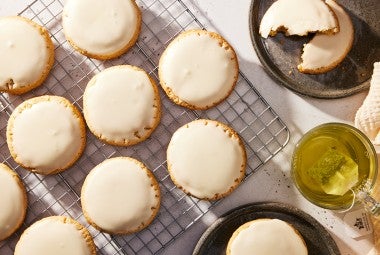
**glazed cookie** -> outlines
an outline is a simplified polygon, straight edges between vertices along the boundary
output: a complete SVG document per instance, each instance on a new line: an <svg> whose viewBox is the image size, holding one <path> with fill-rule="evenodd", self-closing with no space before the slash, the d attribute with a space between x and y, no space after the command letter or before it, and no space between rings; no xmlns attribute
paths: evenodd
<svg viewBox="0 0 380 255"><path fill-rule="evenodd" d="M152 173L147 169L145 165L135 159L127 157L119 157L115 158L107 159L98 165L88 174L83 185L81 193L81 201L84 214L89 223L99 230L112 234L127 234L139 231L149 225L153 220L159 210L160 202L160 191L158 183Z"/></svg>
<svg viewBox="0 0 380 255"><path fill-rule="evenodd" d="M333 34L339 32L339 23L333 10L326 4L324 0L276 0L265 13L261 21L259 31L260 35L265 38L276 35L278 31L285 32L286 35L296 35L303 36L315 32L329 34Z"/></svg>
<svg viewBox="0 0 380 255"><path fill-rule="evenodd" d="M236 55L233 49L229 43L217 33L200 30L190 30L182 33L170 43L163 53L159 61L159 78L162 87L170 99L177 104L192 109L207 109L213 107L227 98L234 88L238 78L238 63Z"/></svg>
<svg viewBox="0 0 380 255"><path fill-rule="evenodd" d="M320 34L316 34L311 41L304 45L302 57L302 63L298 65L298 70L304 73L317 74L324 73L331 70L342 62L351 49L354 38L354 29L350 17L340 5L335 0L326 0L326 2L334 12L338 18L340 30L338 33L332 35Z"/></svg>
<svg viewBox="0 0 380 255"><path fill-rule="evenodd" d="M84 255L96 255L96 248L91 235L87 229L78 222L68 217L62 216L50 216L36 222L24 231L17 244L15 250L15 255L28 255L32 254L45 255L65 255L69 254Z"/></svg>
<svg viewBox="0 0 380 255"><path fill-rule="evenodd" d="M62 23L65 35L70 44L78 51L82 54L92 58L103 60L115 58L121 55L134 45L139 35L141 27L141 13L135 1L133 0L68 0L64 7L62 17Z"/></svg>
<svg viewBox="0 0 380 255"><path fill-rule="evenodd" d="M149 137L160 121L161 111L160 97L157 86L152 78L143 70L134 66L122 65L108 68L94 76L89 82L84 92L83 105L84 116L87 124L91 132L97 137L103 141L114 145L125 146L132 145L143 141Z"/></svg>
<svg viewBox="0 0 380 255"><path fill-rule="evenodd" d="M27 197L25 188L20 178L17 173L12 170L4 164L0 163L0 193L2 198L0 200L0 241L5 239L15 232L21 225L24 220L26 214L27 206Z"/></svg>
<svg viewBox="0 0 380 255"><path fill-rule="evenodd" d="M245 148L238 134L231 128L226 125L216 121L201 119L190 122L178 129L173 135L167 149L167 162L170 175L175 185L181 189L186 193L200 199L215 200L224 197L233 191L240 183L245 175L246 161L246 153Z"/></svg>
<svg viewBox="0 0 380 255"><path fill-rule="evenodd" d="M284 221L276 219L258 219L246 223L239 227L233 234L228 243L226 253L228 255L246 255L250 254L261 255L276 255L280 254L303 255L307 255L308 252L305 241L298 231L291 225Z"/></svg>
<svg viewBox="0 0 380 255"><path fill-rule="evenodd" d="M0 61L0 92L7 92L13 94L21 94L29 91L41 85L48 75L54 63L54 46L47 30L31 20L23 17L16 16L0 17L0 50L1 54Z"/></svg>
<svg viewBox="0 0 380 255"><path fill-rule="evenodd" d="M84 149L86 140L86 133L84 121L80 113L75 106L71 104L68 100L62 97L49 95L32 98L23 102L14 110L9 119L7 127L7 141L10 152L15 161L23 167L33 172L41 174L52 174L60 172L70 167L81 155Z"/></svg>

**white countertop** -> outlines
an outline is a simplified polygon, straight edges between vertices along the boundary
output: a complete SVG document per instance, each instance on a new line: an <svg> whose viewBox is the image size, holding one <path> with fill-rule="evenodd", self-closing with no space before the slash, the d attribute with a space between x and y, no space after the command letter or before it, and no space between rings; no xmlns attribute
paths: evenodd
<svg viewBox="0 0 380 255"><path fill-rule="evenodd" d="M342 221L343 213L333 212L316 207L304 199L295 188L290 178L290 159L295 144L301 135L318 124L333 121L344 122L352 124L356 112L368 92L363 92L346 98L333 100L314 99L297 95L293 92L277 84L266 74L255 53L250 40L248 18L251 0L193 0L201 11L194 13L198 15L204 15L208 20L210 24L230 42L237 52L241 70L248 78L286 124L290 131L290 140L288 145L271 160L243 183L239 188L210 211L208 217L204 217L167 247L163 253L168 255L191 254L193 249L201 235L217 216L237 206L252 202L267 201L272 201L288 203L300 208L314 217L330 232L343 255L366 254L372 249L373 243L371 234L359 239L353 239L345 233ZM2 0L0 4L0 16L16 14L26 6L29 1Z"/></svg>

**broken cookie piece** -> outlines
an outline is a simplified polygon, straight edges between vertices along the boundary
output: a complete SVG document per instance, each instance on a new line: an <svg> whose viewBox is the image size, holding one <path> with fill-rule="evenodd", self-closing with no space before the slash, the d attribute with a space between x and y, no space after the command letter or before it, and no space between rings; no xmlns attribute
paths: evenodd
<svg viewBox="0 0 380 255"><path fill-rule="evenodd" d="M278 31L284 32L287 35L296 35L303 36L313 32L318 32L328 34L333 34L339 32L339 24L336 16L330 7L322 0L278 0L271 5L264 15L261 22L259 32L262 37L266 38L270 35L272 36L276 35Z"/></svg>
<svg viewBox="0 0 380 255"><path fill-rule="evenodd" d="M338 33L332 35L320 34L316 34L310 42L304 45L302 57L302 63L298 65L298 70L304 73L317 74L324 73L331 70L341 63L349 52L351 50L354 38L354 29L350 17L340 5L333 0L326 0L326 2L334 12L338 18L340 29Z"/></svg>

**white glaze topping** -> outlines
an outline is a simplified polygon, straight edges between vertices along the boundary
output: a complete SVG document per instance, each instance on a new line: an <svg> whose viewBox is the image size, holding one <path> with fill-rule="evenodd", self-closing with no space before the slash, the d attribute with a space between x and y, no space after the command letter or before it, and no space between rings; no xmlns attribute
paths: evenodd
<svg viewBox="0 0 380 255"><path fill-rule="evenodd" d="M41 35L39 30L30 23L22 18L12 17L4 17L0 19L0 50L1 54L0 61L0 90L8 90L7 83L13 81L13 84L11 88L22 88L38 81L41 77L47 65L49 57L49 52L47 49L47 44L43 36Z"/></svg>
<svg viewBox="0 0 380 255"><path fill-rule="evenodd" d="M27 229L25 231L17 244L15 251L15 255L28 255L32 254L45 255L66 255L70 254L81 255L91 255L92 253L85 239L80 230L77 229L77 225L69 222L64 222L53 217L49 217L36 222Z"/></svg>
<svg viewBox="0 0 380 255"><path fill-rule="evenodd" d="M335 66L343 60L345 56L351 48L353 40L354 34L353 26L350 18L343 8L337 4L334 0L326 0L326 2L332 9L337 16L339 23L340 31L334 35L316 34L311 41L303 47L302 62L299 67L301 69L309 69L311 70L321 68L325 68L331 66Z"/></svg>
<svg viewBox="0 0 380 255"><path fill-rule="evenodd" d="M147 173L147 169L142 167L141 163L131 158L123 157L118 157L105 160L94 168L87 177L83 186L81 196L83 208L87 217L98 226L107 232L116 233L127 233L135 230L150 223L153 217L153 208L158 209L160 203L158 184L153 182Z"/></svg>
<svg viewBox="0 0 380 255"><path fill-rule="evenodd" d="M238 184L236 180L241 178L245 169L241 166L245 164L245 152L241 145L237 136L230 136L223 126L218 125L218 122L206 120L196 120L178 129L173 135L168 147L167 154L167 158L170 175L178 185L198 198L212 198L216 195L225 193Z"/></svg>
<svg viewBox="0 0 380 255"><path fill-rule="evenodd" d="M62 97L54 96L46 96L46 100L35 101L36 97L26 101L18 106L12 115L6 131L11 134L11 141L7 141L16 156L15 160L30 169L42 174L48 174L60 169L64 169L76 159L77 155L81 153L83 141L82 136L81 122L74 113L72 108L67 106L71 103Z"/></svg>
<svg viewBox="0 0 380 255"><path fill-rule="evenodd" d="M247 228L242 229L236 237L232 241L231 245L229 244L231 255L249 255L253 254L258 255L279 255L283 254L300 255L307 255L308 253L305 243L290 225L283 221L276 219L265 219L261 220L252 221Z"/></svg>
<svg viewBox="0 0 380 255"><path fill-rule="evenodd" d="M5 165L0 163L0 192L1 196L0 203L0 241L7 237L13 232L14 232L24 218L26 209L25 191L19 186L23 184L18 179L16 172L12 174L12 171L9 167Z"/></svg>
<svg viewBox="0 0 380 255"><path fill-rule="evenodd" d="M91 131L103 139L121 144L125 141L132 140L140 140L140 137L145 137L152 132L159 114L159 105L158 93L156 94L152 83L147 74L141 69L130 66L116 66L104 70L92 78L85 89L84 98L84 116Z"/></svg>
<svg viewBox="0 0 380 255"><path fill-rule="evenodd" d="M238 67L236 57L232 48L226 46L226 42L222 42L222 40L209 32L196 30L198 31L186 32L178 37L167 47L160 60L159 67L159 72L161 84L164 88L168 87L174 95L183 101L191 105L199 107L210 107L224 99L232 89L235 83L237 77Z"/></svg>
<svg viewBox="0 0 380 255"><path fill-rule="evenodd" d="M73 41L75 45L91 54L100 55L107 55L115 53L123 49L131 40L137 31L139 26L138 11L135 6L133 0L68 0L64 7L62 19L65 35Z"/></svg>
<svg viewBox="0 0 380 255"><path fill-rule="evenodd" d="M262 37L267 38L271 31L275 31L280 28L283 27L287 28L286 35L305 35L309 32L324 31L333 29L334 33L339 31L339 26L332 12L328 7L323 0L278 0L271 5L262 18L259 31Z"/></svg>

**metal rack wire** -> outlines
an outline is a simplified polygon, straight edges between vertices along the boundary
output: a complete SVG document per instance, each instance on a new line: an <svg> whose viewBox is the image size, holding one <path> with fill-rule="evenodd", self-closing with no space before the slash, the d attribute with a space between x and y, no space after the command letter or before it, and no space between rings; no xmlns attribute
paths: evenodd
<svg viewBox="0 0 380 255"><path fill-rule="evenodd" d="M60 14L63 6L62 0L36 0L19 14L35 21L49 29L55 46L56 60L52 71L44 85L22 96L0 95L0 161L5 163L17 171L25 183L29 200L27 217L21 229L8 239L0 243L0 254L11 254L23 230L35 221L50 215L66 215L78 220L90 230L98 249L98 254L156 254L162 252L167 245L197 221L213 207L214 203L202 201L186 195L174 186L169 177L166 167L166 147L174 131L189 121L199 118L216 119L230 125L238 132L245 142L248 159L247 177L270 159L286 145L289 137L288 129L274 111L242 73L240 74L236 88L226 101L214 108L206 111L191 111L175 105L161 92L163 111L161 123L149 139L141 144L126 148L107 145L101 142L88 132L86 149L83 156L68 170L55 176L43 176L26 171L16 164L11 157L7 146L5 133L8 117L16 106L27 98L47 94L53 94L66 97L82 110L82 97L86 84L92 76L107 67L120 64L131 64L143 68L157 80L157 65L161 53L168 43L181 31L193 28L205 28L188 7L192 4L187 0L136 0L143 13L142 29L138 42L128 53L117 59L110 61L98 61L83 56L74 51L67 42L62 31ZM80 190L85 177L92 168L105 159L119 155L135 157L143 162L152 170L159 181L162 194L162 202L159 214L150 226L141 232L131 235L113 236L97 231L88 224L83 216L80 204Z"/></svg>

